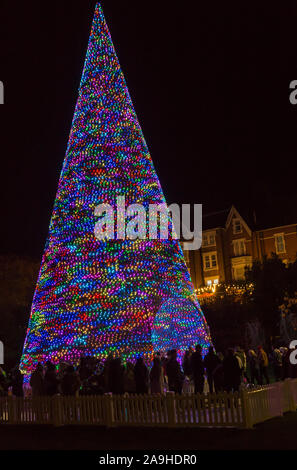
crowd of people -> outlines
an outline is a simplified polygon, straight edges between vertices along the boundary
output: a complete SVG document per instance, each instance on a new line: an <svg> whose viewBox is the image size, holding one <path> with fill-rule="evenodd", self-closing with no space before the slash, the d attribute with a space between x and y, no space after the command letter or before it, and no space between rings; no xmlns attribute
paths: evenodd
<svg viewBox="0 0 297 470"><path fill-rule="evenodd" d="M194 351L191 347L183 354L182 363L178 360L177 352L174 348L163 355L157 352L150 368L145 363L143 358L139 357L134 365L131 361L123 364L121 358L110 355L105 361L89 357L81 358L79 365L75 367L69 364L63 363L56 365L49 361L44 366L39 362L30 379L30 393L34 396L50 396L61 394L66 396L95 395L107 393L120 394L128 393L132 394L163 393L168 390L177 393L188 392L203 393L206 389L211 392L230 391L238 391L242 384L252 384L257 385L297 377L297 365L291 364L290 359L291 350L285 347L273 348L268 355L260 345L257 351L251 350L245 351L241 347L229 348L224 355L210 347L207 353L203 359L201 344L197 344ZM0 395L24 396L23 376L17 366L7 374L0 367Z"/></svg>

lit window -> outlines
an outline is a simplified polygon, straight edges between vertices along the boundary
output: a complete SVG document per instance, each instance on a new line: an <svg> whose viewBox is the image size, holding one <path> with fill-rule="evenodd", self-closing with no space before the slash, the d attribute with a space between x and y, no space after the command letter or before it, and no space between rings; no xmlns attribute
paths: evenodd
<svg viewBox="0 0 297 470"><path fill-rule="evenodd" d="M218 281L218 279L214 279L213 283L216 284L218 284L219 279Z"/></svg>
<svg viewBox="0 0 297 470"><path fill-rule="evenodd" d="M276 236L275 234L275 239L276 253L283 253L287 250L285 250L285 246L284 235L282 234L277 234Z"/></svg>
<svg viewBox="0 0 297 470"><path fill-rule="evenodd" d="M215 242L215 236L212 232L211 234L203 234L203 245L206 246L213 245L217 244Z"/></svg>
<svg viewBox="0 0 297 470"><path fill-rule="evenodd" d="M237 240L233 242L234 251L234 255L237 256L241 256L246 254L246 250L245 241L243 240Z"/></svg>
<svg viewBox="0 0 297 470"><path fill-rule="evenodd" d="M241 233L242 229L240 220L238 219L234 219L233 222L233 232L234 234Z"/></svg>
<svg viewBox="0 0 297 470"><path fill-rule="evenodd" d="M214 235L209 235L209 243L210 245L214 245L215 243L215 239Z"/></svg>
<svg viewBox="0 0 297 470"><path fill-rule="evenodd" d="M212 281L211 280L207 280L207 285L210 286L212 285Z"/></svg>
<svg viewBox="0 0 297 470"><path fill-rule="evenodd" d="M210 264L210 258L207 254L204 258L205 269L210 269L211 265Z"/></svg>
<svg viewBox="0 0 297 470"><path fill-rule="evenodd" d="M206 254L203 256L204 264L204 269L206 270L213 269L217 267L217 257L216 253L208 253L210 254Z"/></svg>

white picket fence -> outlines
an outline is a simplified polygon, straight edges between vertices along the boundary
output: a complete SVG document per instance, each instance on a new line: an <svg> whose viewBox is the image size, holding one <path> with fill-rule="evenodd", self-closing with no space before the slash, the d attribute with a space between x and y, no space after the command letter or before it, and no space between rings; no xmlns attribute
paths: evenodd
<svg viewBox="0 0 297 470"><path fill-rule="evenodd" d="M26 398L0 397L0 424L52 424L56 426L67 425L135 426L172 427L228 427L251 428L256 424L280 415L289 411L296 411L297 405L297 379L288 379L284 381L255 388L251 390L243 390L239 393L197 394L188 394L176 395L170 392L164 395L114 395L67 397L62 396Z"/></svg>
<svg viewBox="0 0 297 470"><path fill-rule="evenodd" d="M291 411L296 411L297 405L297 379L286 379L285 381L257 387L248 392L247 403L247 415L248 427L252 427L252 425L262 422L273 417L281 416L285 413Z"/></svg>

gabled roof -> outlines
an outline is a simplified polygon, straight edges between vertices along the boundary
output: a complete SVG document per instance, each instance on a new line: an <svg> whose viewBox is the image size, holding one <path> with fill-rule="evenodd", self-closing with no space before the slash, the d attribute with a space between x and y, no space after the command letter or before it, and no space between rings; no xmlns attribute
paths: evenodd
<svg viewBox="0 0 297 470"><path fill-rule="evenodd" d="M247 233L251 236L252 231L251 230L247 223L245 221L241 216L235 207L234 208L233 204L228 215L225 228L228 229L232 220L234 216L239 219L242 225L245 229Z"/></svg>
<svg viewBox="0 0 297 470"><path fill-rule="evenodd" d="M234 214L239 218L247 230L248 232L253 231L259 231L271 228L295 224L297 225L297 210L295 215L294 210L289 213L289 210L283 211L271 211L271 208L267 208L262 209L259 207L255 210L251 208L250 210L237 210L234 205L226 209L214 212L204 214L202 212L202 231L220 228L228 228Z"/></svg>

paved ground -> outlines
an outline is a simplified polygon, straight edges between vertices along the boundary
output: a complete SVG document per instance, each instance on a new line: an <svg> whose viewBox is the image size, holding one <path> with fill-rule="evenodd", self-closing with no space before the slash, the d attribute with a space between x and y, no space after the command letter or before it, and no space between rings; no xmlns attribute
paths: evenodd
<svg viewBox="0 0 297 470"><path fill-rule="evenodd" d="M268 449L272 450L285 449L297 449L297 413L288 413L284 417L271 420L256 426L253 430L219 429L172 429L150 428L120 428L108 429L101 427L91 427L81 426L56 428L45 426L20 426L0 425L0 450L11 450L15 449L26 450L54 449L59 450L127 450L136 449L145 450L154 449L165 450L207 450L211 449L218 450Z"/></svg>

